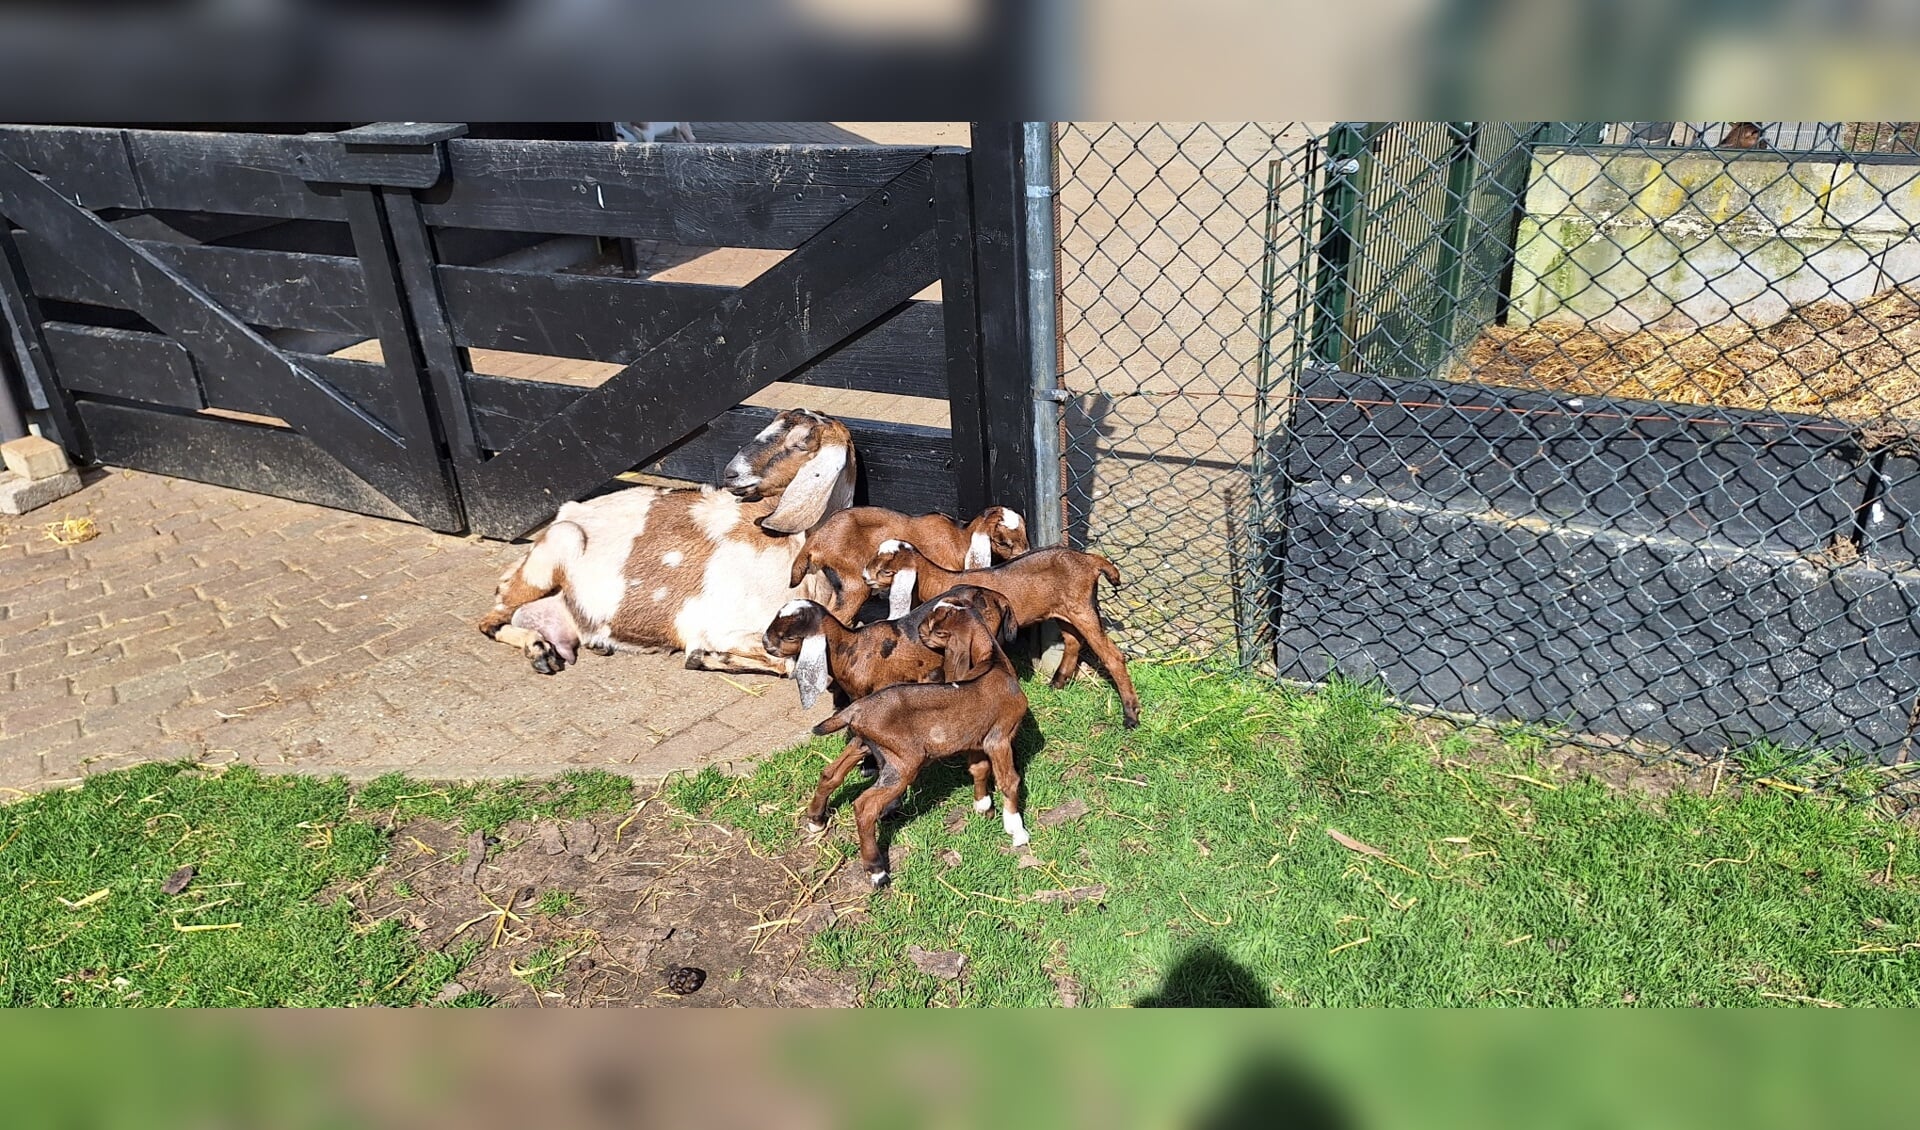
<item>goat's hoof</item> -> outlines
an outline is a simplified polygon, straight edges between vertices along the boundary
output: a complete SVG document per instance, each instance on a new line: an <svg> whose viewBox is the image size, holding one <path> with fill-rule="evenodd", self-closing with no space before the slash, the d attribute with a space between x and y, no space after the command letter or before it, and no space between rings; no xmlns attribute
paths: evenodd
<svg viewBox="0 0 1920 1130"><path fill-rule="evenodd" d="M1140 723L1138 714L1130 714L1123 717L1123 726L1127 729L1137 729Z"/></svg>
<svg viewBox="0 0 1920 1130"><path fill-rule="evenodd" d="M993 802L991 796L977 798L974 802L973 806L974 812L983 814L989 812L993 806Z"/></svg>
<svg viewBox="0 0 1920 1130"><path fill-rule="evenodd" d="M706 650L690 650L686 654L684 667L690 670L705 670L709 654Z"/></svg>
<svg viewBox="0 0 1920 1130"><path fill-rule="evenodd" d="M611 643L592 643L585 645L588 649L598 655L610 657L616 654L616 649Z"/></svg>
<svg viewBox="0 0 1920 1130"><path fill-rule="evenodd" d="M1050 688L1054 690L1063 690L1071 681L1072 675L1063 676L1057 672L1051 679L1049 683Z"/></svg>
<svg viewBox="0 0 1920 1130"><path fill-rule="evenodd" d="M527 647L532 667L537 672L544 675L558 674L564 667L564 663L557 651L544 641L537 641Z"/></svg>
<svg viewBox="0 0 1920 1130"><path fill-rule="evenodd" d="M816 819L812 814L803 818L807 831L812 834L824 833L828 826L824 816Z"/></svg>
<svg viewBox="0 0 1920 1130"><path fill-rule="evenodd" d="M887 882L889 875L888 871L884 869L878 870L870 870L868 874L869 881L874 888L879 888Z"/></svg>

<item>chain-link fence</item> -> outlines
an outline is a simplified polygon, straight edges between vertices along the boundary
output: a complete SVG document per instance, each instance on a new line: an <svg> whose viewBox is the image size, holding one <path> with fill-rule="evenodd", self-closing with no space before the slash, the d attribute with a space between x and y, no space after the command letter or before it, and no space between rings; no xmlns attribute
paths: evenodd
<svg viewBox="0 0 1920 1130"><path fill-rule="evenodd" d="M1920 171L1911 123L1481 123L1061 125L1058 144L1062 373L1073 399L1067 425L1069 538L1115 557L1131 581L1112 610L1136 651L1229 649L1287 678L1377 677L1402 701L1494 719L1521 719L1644 750L1772 749L1788 762L1824 752L1904 765L1920 713Z"/></svg>

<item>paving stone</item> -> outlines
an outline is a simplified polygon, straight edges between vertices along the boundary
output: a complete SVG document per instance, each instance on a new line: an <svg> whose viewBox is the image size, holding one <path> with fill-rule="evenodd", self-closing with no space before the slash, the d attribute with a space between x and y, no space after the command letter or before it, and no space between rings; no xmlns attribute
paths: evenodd
<svg viewBox="0 0 1920 1130"><path fill-rule="evenodd" d="M73 501L73 514L91 514L103 533L73 548L29 537L0 548L0 679L8 727L0 738L0 786L30 788L147 759L198 757L366 779L392 769L445 776L542 775L584 765L653 777L719 760L739 766L802 737L819 710L803 713L786 683L766 678L733 677L764 691L746 696L718 674L685 671L680 655L584 656L578 666L552 678L535 675L520 655L474 631L500 573L525 548L438 534L416 527L147 474L114 471L87 485ZM28 732L12 728L22 716L36 725Z"/></svg>

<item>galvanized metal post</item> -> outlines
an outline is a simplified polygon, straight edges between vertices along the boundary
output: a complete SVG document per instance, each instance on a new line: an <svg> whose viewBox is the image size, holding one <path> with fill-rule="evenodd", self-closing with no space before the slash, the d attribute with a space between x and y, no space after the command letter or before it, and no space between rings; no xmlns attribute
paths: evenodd
<svg viewBox="0 0 1920 1130"><path fill-rule="evenodd" d="M1059 385L1056 267L1055 194L1053 179L1053 130L1051 122L1023 122L1024 164L1026 292L1028 323L1029 368L1035 406L1033 414L1033 501L1029 539L1036 546L1060 545L1063 525L1061 476L1060 407L1066 397Z"/></svg>

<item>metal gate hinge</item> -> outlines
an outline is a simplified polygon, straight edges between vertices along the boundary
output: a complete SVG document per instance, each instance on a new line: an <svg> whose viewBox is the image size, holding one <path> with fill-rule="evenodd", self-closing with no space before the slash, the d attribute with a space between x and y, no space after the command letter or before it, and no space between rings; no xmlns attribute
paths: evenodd
<svg viewBox="0 0 1920 1130"><path fill-rule="evenodd" d="M1063 404L1069 401L1073 395L1069 390L1062 388L1054 388L1035 391L1035 401Z"/></svg>

